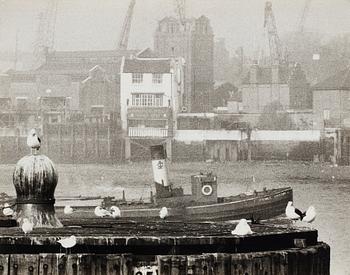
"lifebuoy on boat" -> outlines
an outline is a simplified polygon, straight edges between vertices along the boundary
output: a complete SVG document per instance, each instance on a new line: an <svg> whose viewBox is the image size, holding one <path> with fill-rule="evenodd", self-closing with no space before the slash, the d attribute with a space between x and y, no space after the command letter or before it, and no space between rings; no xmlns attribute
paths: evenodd
<svg viewBox="0 0 350 275"><path fill-rule="evenodd" d="M204 185L201 190L203 195L208 196L212 194L213 190L212 186L208 185Z"/></svg>

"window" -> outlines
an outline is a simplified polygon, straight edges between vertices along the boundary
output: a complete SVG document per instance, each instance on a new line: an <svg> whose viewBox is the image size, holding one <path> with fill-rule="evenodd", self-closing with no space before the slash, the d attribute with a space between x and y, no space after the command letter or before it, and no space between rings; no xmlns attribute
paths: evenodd
<svg viewBox="0 0 350 275"><path fill-rule="evenodd" d="M132 73L132 83L142 83L143 81L143 74L141 73Z"/></svg>
<svg viewBox="0 0 350 275"><path fill-rule="evenodd" d="M153 73L152 76L152 82L158 84L162 83L162 79L163 75L159 73Z"/></svg>
<svg viewBox="0 0 350 275"><path fill-rule="evenodd" d="M154 107L161 107L163 104L163 95L161 94L149 94L143 93L145 94L136 93L138 94L132 94L132 106L136 106L147 107L147 106Z"/></svg>

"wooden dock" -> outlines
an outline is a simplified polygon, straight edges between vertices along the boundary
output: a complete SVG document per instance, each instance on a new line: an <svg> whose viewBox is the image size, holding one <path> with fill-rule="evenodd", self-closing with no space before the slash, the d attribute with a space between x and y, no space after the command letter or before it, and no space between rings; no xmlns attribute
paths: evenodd
<svg viewBox="0 0 350 275"><path fill-rule="evenodd" d="M0 275L9 274L73 274L123 274L127 275L158 274L229 274L268 275L272 274L293 275L329 275L330 248L327 244L318 242L316 230L304 228L294 228L287 225L280 225L269 223L252 225L253 234L241 237L230 234L235 227L233 223L209 223L166 221L151 222L119 221L111 218L67 219L62 220L64 228L36 228L29 235L24 235L20 228L0 228ZM56 240L75 234L78 243L71 249L63 249Z"/></svg>

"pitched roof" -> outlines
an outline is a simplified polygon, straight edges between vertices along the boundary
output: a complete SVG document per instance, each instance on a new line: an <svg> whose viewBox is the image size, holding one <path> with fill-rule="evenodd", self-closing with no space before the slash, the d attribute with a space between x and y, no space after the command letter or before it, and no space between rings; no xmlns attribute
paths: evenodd
<svg viewBox="0 0 350 275"><path fill-rule="evenodd" d="M169 59L125 59L125 61L123 71L125 73L170 73L171 63Z"/></svg>
<svg viewBox="0 0 350 275"><path fill-rule="evenodd" d="M260 65L257 69L257 84L271 84L272 80L272 74L271 67L260 67ZM284 66L280 66L279 71L279 82L280 84L284 84L288 83L289 77L289 72L288 68ZM244 78L242 82L242 84L250 84L250 72L248 72L246 76Z"/></svg>
<svg viewBox="0 0 350 275"><path fill-rule="evenodd" d="M348 68L339 72L334 75L331 76L320 82L315 84L312 88L312 90L350 90L350 67L348 67Z"/></svg>

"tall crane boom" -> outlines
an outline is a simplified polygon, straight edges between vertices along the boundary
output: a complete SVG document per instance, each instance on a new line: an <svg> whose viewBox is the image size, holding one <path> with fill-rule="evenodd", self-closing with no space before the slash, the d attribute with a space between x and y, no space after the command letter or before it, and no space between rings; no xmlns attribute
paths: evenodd
<svg viewBox="0 0 350 275"><path fill-rule="evenodd" d="M264 28L266 29L268 37L270 54L271 62L273 64L280 64L282 60L282 48L280 40L278 34L274 15L272 9L272 3L270 2L266 2L265 7Z"/></svg>
<svg viewBox="0 0 350 275"><path fill-rule="evenodd" d="M301 33L305 32L304 31L304 26L307 15L309 11L310 7L311 0L305 0L305 3L302 14L299 21L298 30Z"/></svg>
<svg viewBox="0 0 350 275"><path fill-rule="evenodd" d="M175 4L177 13L179 17L179 19L182 25L185 25L186 17L186 0L175 0Z"/></svg>
<svg viewBox="0 0 350 275"><path fill-rule="evenodd" d="M124 20L123 25L119 38L118 49L121 50L125 50L127 49L130 31L132 18L133 14L134 7L136 3L136 0L131 0L131 1L128 8L126 16Z"/></svg>

